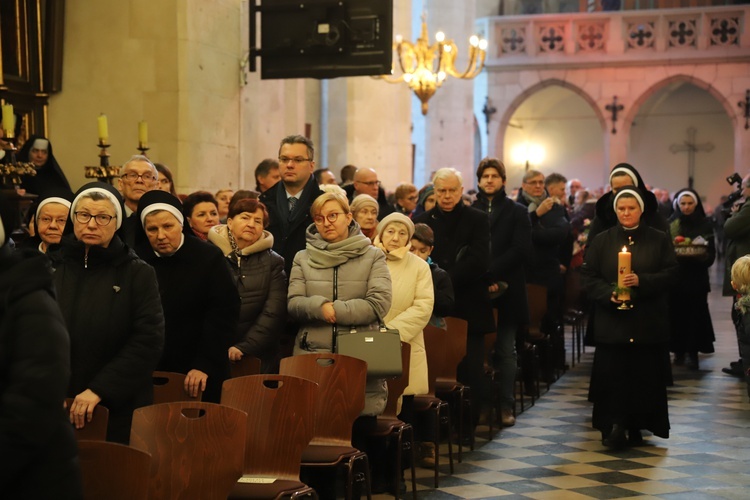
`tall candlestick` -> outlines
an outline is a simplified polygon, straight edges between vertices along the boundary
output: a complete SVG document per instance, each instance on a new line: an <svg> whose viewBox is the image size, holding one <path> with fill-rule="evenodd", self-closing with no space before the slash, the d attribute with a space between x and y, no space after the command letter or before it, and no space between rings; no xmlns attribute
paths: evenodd
<svg viewBox="0 0 750 500"><path fill-rule="evenodd" d="M617 299L623 301L630 301L630 291L624 289L629 288L624 283L625 276L631 273L631 253L629 253L627 247L623 246L622 251L618 253L618 280L617 284L618 288Z"/></svg>
<svg viewBox="0 0 750 500"><path fill-rule="evenodd" d="M108 138L108 123L106 115L102 114L97 118L98 132L99 139L101 144L107 144Z"/></svg>
<svg viewBox="0 0 750 500"><path fill-rule="evenodd" d="M2 107L2 127L6 138L14 138L15 126L15 117L14 112L13 105L9 104L4 104Z"/></svg>
<svg viewBox="0 0 750 500"><path fill-rule="evenodd" d="M140 121L138 125L138 131L139 143L142 147L147 145L148 141L148 127L146 121Z"/></svg>

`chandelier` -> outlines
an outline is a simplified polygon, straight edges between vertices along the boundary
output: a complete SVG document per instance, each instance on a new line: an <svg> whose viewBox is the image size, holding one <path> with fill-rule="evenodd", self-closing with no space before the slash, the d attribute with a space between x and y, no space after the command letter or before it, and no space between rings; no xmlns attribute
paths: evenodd
<svg viewBox="0 0 750 500"><path fill-rule="evenodd" d="M401 73L397 76L391 75L383 75L379 77L390 83L396 83L405 82L414 92L421 102L422 115L426 115L428 111L428 101L442 84L448 75L462 79L473 79L483 70L486 53L487 41L475 35L470 36L469 61L467 69L463 72L457 71L455 65L458 50L454 40L446 40L443 32L436 33L434 44L430 45L425 14L422 14L421 33L415 44L403 40L401 36L397 36L394 45Z"/></svg>

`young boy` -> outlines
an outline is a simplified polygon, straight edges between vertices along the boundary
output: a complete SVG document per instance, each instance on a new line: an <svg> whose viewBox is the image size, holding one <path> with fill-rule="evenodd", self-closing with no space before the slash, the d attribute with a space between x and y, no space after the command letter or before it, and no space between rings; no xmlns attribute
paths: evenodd
<svg viewBox="0 0 750 500"><path fill-rule="evenodd" d="M428 324L446 329L444 317L451 315L455 299L452 284L448 273L430 259L430 255L434 247L434 234L431 228L427 224L419 223L415 225L415 231L411 241L411 246L410 251L427 262L430 267L432 275L434 291L434 299L433 314Z"/></svg>
<svg viewBox="0 0 750 500"><path fill-rule="evenodd" d="M747 390L750 397L750 255L746 255L737 259L734 263L731 269L731 285L740 295L735 303L735 308L740 312L741 316L737 326L737 333L745 380L748 385Z"/></svg>

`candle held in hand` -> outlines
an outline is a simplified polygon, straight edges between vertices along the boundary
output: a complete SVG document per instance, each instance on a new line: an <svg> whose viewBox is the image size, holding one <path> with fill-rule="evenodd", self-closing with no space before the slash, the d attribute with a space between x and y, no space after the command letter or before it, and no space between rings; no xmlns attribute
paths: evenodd
<svg viewBox="0 0 750 500"><path fill-rule="evenodd" d="M627 286L623 283L625 276L631 273L631 254L625 246L623 246L622 251L618 253L618 277L617 286L618 288L617 299L623 301L628 301L631 299L629 290L623 290Z"/></svg>
<svg viewBox="0 0 750 500"><path fill-rule="evenodd" d="M145 147L148 142L148 127L146 121L140 121L138 125L138 131L139 143L141 147Z"/></svg>
<svg viewBox="0 0 750 500"><path fill-rule="evenodd" d="M102 114L97 118L98 134L99 140L101 144L106 144L108 140L108 123L106 115Z"/></svg>

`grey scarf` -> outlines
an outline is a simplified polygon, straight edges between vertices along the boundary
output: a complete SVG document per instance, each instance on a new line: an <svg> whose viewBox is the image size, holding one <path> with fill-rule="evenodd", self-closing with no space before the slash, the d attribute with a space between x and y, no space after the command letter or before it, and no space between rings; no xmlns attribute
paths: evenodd
<svg viewBox="0 0 750 500"><path fill-rule="evenodd" d="M332 268L343 264L349 260L360 256L367 252L371 245L370 239L362 234L359 226L355 221L349 227L349 235L344 241L333 243L326 242L317 231L314 224L309 226L306 232L306 248L309 260L308 261L311 267L319 269L323 269Z"/></svg>

